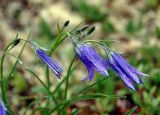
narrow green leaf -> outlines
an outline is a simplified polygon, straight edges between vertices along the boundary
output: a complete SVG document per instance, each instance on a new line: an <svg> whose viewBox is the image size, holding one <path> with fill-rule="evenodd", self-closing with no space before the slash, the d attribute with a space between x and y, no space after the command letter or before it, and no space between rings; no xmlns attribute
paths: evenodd
<svg viewBox="0 0 160 115"><path fill-rule="evenodd" d="M57 104L57 102L55 98L52 94L51 92L42 80L31 70L27 68L24 68L29 72L35 77L36 77L39 82L43 85L45 89L52 98L55 104Z"/></svg>
<svg viewBox="0 0 160 115"><path fill-rule="evenodd" d="M74 55L73 59L72 59L68 68L67 74L66 77L65 89L64 96L65 101L67 98L68 86L69 78L71 74L70 75L72 68L72 67L76 58L76 55Z"/></svg>
<svg viewBox="0 0 160 115"><path fill-rule="evenodd" d="M77 108L73 110L70 115L78 115L79 111L80 113L81 108Z"/></svg>
<svg viewBox="0 0 160 115"><path fill-rule="evenodd" d="M109 77L106 77L102 79L86 87L78 91L75 95L76 96L82 93L95 85L97 85L97 84L102 82L108 78Z"/></svg>
<svg viewBox="0 0 160 115"><path fill-rule="evenodd" d="M123 115L131 115L137 108L137 106L136 106L132 108Z"/></svg>
<svg viewBox="0 0 160 115"><path fill-rule="evenodd" d="M111 22L107 20L108 21L104 22L104 24L102 26L103 31L108 34L109 33L111 33L115 31L115 27L114 26Z"/></svg>
<svg viewBox="0 0 160 115"><path fill-rule="evenodd" d="M117 96L111 95L113 96L103 94L95 93L91 94L90 94L76 97L69 100L67 100L63 102L62 103L57 105L57 106L50 110L52 111L49 113L51 113L56 110L60 110L58 109L60 108L62 110L63 107L64 109L65 107L66 106L71 103L78 101L89 100L89 99L104 98L112 99L121 98L125 98L125 96ZM61 108L59 107L62 107L62 108Z"/></svg>
<svg viewBox="0 0 160 115"><path fill-rule="evenodd" d="M73 6L83 15L88 19L92 21L99 21L104 18L105 14L99 10L99 6L94 5L90 5L84 0L73 0Z"/></svg>
<svg viewBox="0 0 160 115"><path fill-rule="evenodd" d="M41 17L40 24L41 33L46 36L51 40L54 38L53 31L52 33L51 28L47 22L42 18Z"/></svg>

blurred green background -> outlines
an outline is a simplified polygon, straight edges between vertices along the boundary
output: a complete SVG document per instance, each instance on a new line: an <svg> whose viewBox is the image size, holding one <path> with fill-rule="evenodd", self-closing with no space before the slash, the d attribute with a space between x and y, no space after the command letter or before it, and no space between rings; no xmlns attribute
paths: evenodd
<svg viewBox="0 0 160 115"><path fill-rule="evenodd" d="M1 55L5 46L14 39L18 32L19 37L25 39L30 31L32 31L32 36L31 38L43 47L49 49L54 42L57 34L57 23L63 25L66 20L70 20L70 24L66 31L74 27L84 20L83 24L96 26L96 31L90 35L87 39L102 40L109 40L108 45L116 51L125 52L122 54L132 66L149 75L149 77L143 78L144 85L137 85L137 92L134 92L128 89L118 77L112 72L110 72L110 77L104 81L88 90L88 92L94 92L112 95L125 95L128 97L124 99L115 99L111 100L105 99L101 99L78 102L69 107L68 106L68 111L85 106L85 108L79 112L80 115L122 115L134 106L138 107L133 114L144 115L160 115L160 56L160 0L0 0L0 55ZM27 46L21 57L23 64L17 66L15 74L8 90L8 97L11 103L12 108L15 113L21 115L22 111L33 101L34 97L43 97L44 91L37 80L32 75L25 71L24 67L29 67L36 71L40 78L45 80L44 75L44 65L40 62L37 63L36 57L30 47ZM72 74L69 87L69 95L71 95L81 88L93 83L104 77L97 74L93 82L86 81L83 83L79 80L88 73L85 68L77 59L77 61L80 65ZM66 40L55 52L53 56L66 70L73 55L73 45ZM15 58L9 57L5 65L5 74L7 71L13 63L14 59ZM60 81L51 73L52 87L54 89ZM63 93L63 86L61 92L60 90L56 96L60 101ZM17 54L22 44L13 49L12 53ZM32 107L30 111L29 115L34 107Z"/></svg>

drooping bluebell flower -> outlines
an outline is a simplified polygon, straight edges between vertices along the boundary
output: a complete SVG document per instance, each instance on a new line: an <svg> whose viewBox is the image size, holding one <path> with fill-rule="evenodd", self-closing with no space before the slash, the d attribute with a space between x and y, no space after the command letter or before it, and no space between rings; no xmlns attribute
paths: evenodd
<svg viewBox="0 0 160 115"><path fill-rule="evenodd" d="M5 106L1 100L0 102L0 115L7 115L7 110Z"/></svg>
<svg viewBox="0 0 160 115"><path fill-rule="evenodd" d="M30 42L31 47L35 50L36 55L49 67L58 78L60 78L61 74L63 70L63 68L56 62L50 57L48 56L44 49L40 48L36 43L32 42Z"/></svg>
<svg viewBox="0 0 160 115"><path fill-rule="evenodd" d="M117 53L113 51L107 51L106 49L107 53L109 53L108 58L108 60L107 60L110 66L116 73L124 82L128 87L135 91L137 90L135 88L134 85L135 82L139 84L143 84L143 82L140 78L140 76L148 76L148 75L141 72L136 69L129 64L122 56Z"/></svg>
<svg viewBox="0 0 160 115"><path fill-rule="evenodd" d="M88 76L81 79L84 80L88 80L86 79L92 80L94 77L94 70L105 76L108 76L108 72L107 71L108 67L109 67L107 62L96 52L94 48L93 49L90 45L83 43L77 43L75 46L75 50L77 54L77 55L79 58L85 65L88 71Z"/></svg>

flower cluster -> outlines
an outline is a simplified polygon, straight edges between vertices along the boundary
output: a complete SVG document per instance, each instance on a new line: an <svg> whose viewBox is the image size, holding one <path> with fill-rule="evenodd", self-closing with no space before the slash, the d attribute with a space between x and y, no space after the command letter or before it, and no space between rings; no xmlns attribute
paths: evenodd
<svg viewBox="0 0 160 115"><path fill-rule="evenodd" d="M95 29L95 27L89 27L88 25L79 29L79 28L69 33L66 32L64 35L64 33L58 37L57 36L57 40L54 45L57 47L60 45L65 38L63 37L65 36L69 37L72 42L73 43L75 52L77 56L82 62L85 66L87 71L88 71L88 75L84 77L81 79L82 81L87 80L93 80L95 72L97 72L102 75L106 77L110 77L109 76L108 70L113 70L117 75L117 76L121 78L127 87L135 91L136 91L135 84L135 83L139 84L143 84L143 82L141 79L142 76L149 76L146 74L141 72L133 67L119 54L112 50L102 42L98 41L91 41L94 43L98 43L105 52L106 54L106 58L104 58L100 55L98 53L95 49L95 48L90 45L85 42L87 41L82 41L86 36L91 34ZM46 50L34 42L29 40L20 39L17 36L11 47L7 47L7 51L11 50L14 47L22 40L30 44L31 48L34 50L35 54L39 57L41 61L45 63L60 80L62 73L65 70L59 64L48 55ZM7 115L7 108L4 106L8 104L2 102L0 98L0 115ZM59 33L62 33L64 29L68 26L69 22L70 21L66 21L61 30L59 27ZM67 91L68 81L69 75L67 74L66 86L65 93L65 101L67 98ZM49 87L45 86L45 84L43 84L46 88L50 88L50 84L49 82ZM0 80L3 80L3 73L1 77L2 79ZM43 83L40 79L38 80L42 83ZM50 90L46 90L49 91L50 94ZM50 54L52 53L51 51ZM3 63L2 66L3 68ZM2 90L3 92L3 87Z"/></svg>
<svg viewBox="0 0 160 115"><path fill-rule="evenodd" d="M106 60L101 57L92 47L88 45L83 43L80 43L75 46L75 50L77 54L77 55L84 64L85 64L88 71L88 76L82 79L85 80L87 79L92 80L94 76L94 70L95 70L101 74L105 76L108 76L108 72L107 71L108 69L112 69L124 82L129 88L136 91L135 87L134 86L134 82L138 83L139 84L143 84L142 79L141 81L140 76L148 76L148 75L141 72L136 69L129 64L122 56L115 52L110 50L107 46L106 49L103 45L103 47L105 50L107 55L107 59Z"/></svg>
<svg viewBox="0 0 160 115"><path fill-rule="evenodd" d="M123 81L130 89L135 90L136 90L134 85L135 83L139 84L143 84L143 82L140 77L143 76L147 76L147 74L145 74L139 71L130 65L122 56L117 53L113 51L109 48L103 44L97 41L94 43L99 43L100 46L105 50L106 54L106 59L105 59L99 55L93 47L82 41L83 38L88 35L92 33L95 29L95 27L90 28L89 26L86 26L82 28L75 31L74 32L76 33L68 35L72 42L74 46L77 56L83 63L85 65L88 72L88 74L86 77L82 78L82 81L87 80L93 80L95 71L106 77L110 76L109 75L107 70L112 69ZM31 46L34 50L36 55L49 67L59 79L63 71L63 68L55 61L50 57L47 54L44 49L39 46L39 45L32 41L29 41L29 42ZM70 23L68 22L67 21L64 25L64 27Z"/></svg>

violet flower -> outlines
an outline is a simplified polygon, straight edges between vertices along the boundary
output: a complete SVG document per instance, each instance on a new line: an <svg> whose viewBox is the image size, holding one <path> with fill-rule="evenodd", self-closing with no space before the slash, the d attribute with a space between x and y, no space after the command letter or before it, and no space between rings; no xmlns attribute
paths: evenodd
<svg viewBox="0 0 160 115"><path fill-rule="evenodd" d="M50 57L48 56L44 49L40 48L36 43L32 42L30 42L31 47L35 50L36 55L49 67L58 78L60 78L61 74L63 70L63 68L56 62Z"/></svg>
<svg viewBox="0 0 160 115"><path fill-rule="evenodd" d="M7 110L5 106L1 100L0 102L0 115L7 115Z"/></svg>
<svg viewBox="0 0 160 115"><path fill-rule="evenodd" d="M75 44L75 50L77 54L77 55L79 58L85 65L88 71L88 76L87 76L81 79L84 80L88 80L86 79L92 80L94 77L94 70L105 76L108 76L108 72L107 71L108 67L109 67L107 62L96 52L94 48L91 47L91 46L84 43L79 43Z"/></svg>
<svg viewBox="0 0 160 115"><path fill-rule="evenodd" d="M117 53L112 51L108 52L107 50L107 53L109 53L108 58L108 62L110 66L116 73L124 82L128 87L135 91L137 90L135 89L134 84L135 82L139 84L143 84L143 82L140 78L140 76L148 76L148 75L143 73L139 71L133 67L121 56Z"/></svg>

